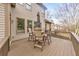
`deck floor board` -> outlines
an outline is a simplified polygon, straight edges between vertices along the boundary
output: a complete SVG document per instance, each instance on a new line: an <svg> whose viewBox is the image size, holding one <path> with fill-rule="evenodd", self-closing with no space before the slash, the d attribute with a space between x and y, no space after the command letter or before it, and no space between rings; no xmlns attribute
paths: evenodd
<svg viewBox="0 0 79 59"><path fill-rule="evenodd" d="M62 39L58 38L52 37L52 43L49 45L47 45L45 46L43 51L42 51L38 48L34 48L33 45L34 45L33 42L30 42L25 39L24 39L17 41L13 42L11 46L11 49L8 54L10 56L75 56L75 52L71 41L69 40Z"/></svg>

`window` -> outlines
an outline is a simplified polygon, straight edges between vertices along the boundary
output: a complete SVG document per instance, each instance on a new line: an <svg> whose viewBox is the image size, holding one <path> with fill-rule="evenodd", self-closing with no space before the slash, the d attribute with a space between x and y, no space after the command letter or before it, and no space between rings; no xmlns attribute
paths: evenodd
<svg viewBox="0 0 79 59"><path fill-rule="evenodd" d="M29 27L32 31L32 20L27 20L27 32L29 32Z"/></svg>
<svg viewBox="0 0 79 59"><path fill-rule="evenodd" d="M23 6L24 6L24 3L17 3L19 4Z"/></svg>
<svg viewBox="0 0 79 59"><path fill-rule="evenodd" d="M21 5L25 7L26 9L31 10L32 6L31 7L31 3L18 3Z"/></svg>
<svg viewBox="0 0 79 59"><path fill-rule="evenodd" d="M22 18L17 18L17 33L25 33L25 20Z"/></svg>
<svg viewBox="0 0 79 59"><path fill-rule="evenodd" d="M37 21L40 22L40 16L38 12L37 17Z"/></svg>
<svg viewBox="0 0 79 59"><path fill-rule="evenodd" d="M25 3L25 7L30 10L31 10L31 3Z"/></svg>
<svg viewBox="0 0 79 59"><path fill-rule="evenodd" d="M38 21L34 22L34 26L37 27L41 27L40 19L40 15L38 11L37 16L37 20Z"/></svg>
<svg viewBox="0 0 79 59"><path fill-rule="evenodd" d="M34 27L36 28L37 27L41 27L41 23L37 21L34 22Z"/></svg>

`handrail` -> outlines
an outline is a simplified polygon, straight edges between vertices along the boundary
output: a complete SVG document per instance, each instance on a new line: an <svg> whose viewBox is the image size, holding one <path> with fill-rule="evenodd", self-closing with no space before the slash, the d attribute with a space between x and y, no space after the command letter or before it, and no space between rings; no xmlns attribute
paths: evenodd
<svg viewBox="0 0 79 59"><path fill-rule="evenodd" d="M8 36L3 39L2 40L0 43L0 50L2 48L5 43L9 38L9 36Z"/></svg>
<svg viewBox="0 0 79 59"><path fill-rule="evenodd" d="M3 56L7 55L9 50L9 40L10 36L5 37L1 42L0 45L0 55Z"/></svg>
<svg viewBox="0 0 79 59"><path fill-rule="evenodd" d="M79 38L75 33L71 32L71 39L75 52L78 57L79 55Z"/></svg>
<svg viewBox="0 0 79 59"><path fill-rule="evenodd" d="M71 33L75 38L77 41L78 43L79 41L79 36L72 32Z"/></svg>

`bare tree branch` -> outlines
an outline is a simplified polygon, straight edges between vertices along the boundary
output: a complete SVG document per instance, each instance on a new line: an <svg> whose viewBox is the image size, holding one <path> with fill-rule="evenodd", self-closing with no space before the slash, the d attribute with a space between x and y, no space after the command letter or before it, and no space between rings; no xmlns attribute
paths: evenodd
<svg viewBox="0 0 79 59"><path fill-rule="evenodd" d="M62 4L62 5L56 12L55 17L62 20L59 21L64 25L68 26L69 29L73 29L71 28L74 27L76 28L72 30L74 30L77 28L75 27L79 27L78 26L79 20L78 22L79 18L79 4L77 3L67 3L69 4L66 3Z"/></svg>

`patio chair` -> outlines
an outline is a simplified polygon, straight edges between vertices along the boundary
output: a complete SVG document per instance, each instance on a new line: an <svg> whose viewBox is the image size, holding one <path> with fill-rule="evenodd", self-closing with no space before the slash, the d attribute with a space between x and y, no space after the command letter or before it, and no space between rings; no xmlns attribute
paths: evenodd
<svg viewBox="0 0 79 59"><path fill-rule="evenodd" d="M46 31L45 34L45 41L47 41L50 46L51 41L52 43L51 36L51 32L50 31Z"/></svg>
<svg viewBox="0 0 79 59"><path fill-rule="evenodd" d="M32 30L31 31L29 27L29 35L28 40L30 41L34 41L34 34Z"/></svg>
<svg viewBox="0 0 79 59"><path fill-rule="evenodd" d="M45 42L43 34L43 32L39 31L35 31L34 34L35 32L35 37L34 48L37 47L41 49L42 52L43 50L43 49Z"/></svg>
<svg viewBox="0 0 79 59"><path fill-rule="evenodd" d="M35 40L35 36L33 32L31 33L29 33L28 41L34 41Z"/></svg>

